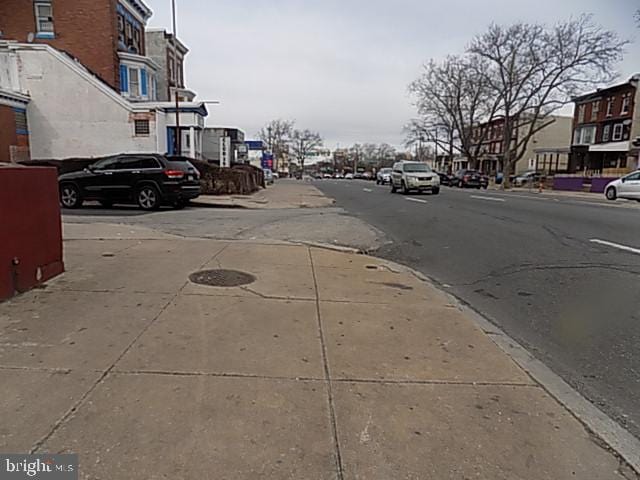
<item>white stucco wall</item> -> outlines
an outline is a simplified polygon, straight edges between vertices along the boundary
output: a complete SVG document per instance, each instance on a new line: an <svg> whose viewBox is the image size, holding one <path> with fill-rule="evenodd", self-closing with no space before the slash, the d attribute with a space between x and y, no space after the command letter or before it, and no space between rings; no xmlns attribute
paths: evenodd
<svg viewBox="0 0 640 480"><path fill-rule="evenodd" d="M72 157L90 157L121 153L157 152L159 142L156 135L156 113L135 113L128 102L72 61L49 49L24 48L14 51L18 58L20 90L31 96L28 112L32 159L62 159ZM134 118L150 118L150 135L137 138L134 134Z"/></svg>

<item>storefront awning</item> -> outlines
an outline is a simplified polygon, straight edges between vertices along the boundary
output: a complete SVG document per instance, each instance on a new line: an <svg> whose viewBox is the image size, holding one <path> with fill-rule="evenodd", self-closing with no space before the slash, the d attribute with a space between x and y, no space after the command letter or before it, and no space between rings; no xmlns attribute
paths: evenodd
<svg viewBox="0 0 640 480"><path fill-rule="evenodd" d="M624 142L613 142L591 145L590 144L589 151L592 152L625 152L630 150L630 144L629 140Z"/></svg>

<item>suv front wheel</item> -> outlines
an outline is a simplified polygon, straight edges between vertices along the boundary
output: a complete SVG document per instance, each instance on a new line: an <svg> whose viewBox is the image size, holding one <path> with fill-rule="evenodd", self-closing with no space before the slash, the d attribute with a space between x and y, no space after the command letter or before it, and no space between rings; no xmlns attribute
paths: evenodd
<svg viewBox="0 0 640 480"><path fill-rule="evenodd" d="M79 208L82 206L83 200L79 189L76 185L70 184L63 184L60 188L60 200L63 207L71 209Z"/></svg>
<svg viewBox="0 0 640 480"><path fill-rule="evenodd" d="M160 206L160 195L157 189L153 186L149 185L146 185L139 188L137 195L137 201L139 206L144 210L157 210Z"/></svg>

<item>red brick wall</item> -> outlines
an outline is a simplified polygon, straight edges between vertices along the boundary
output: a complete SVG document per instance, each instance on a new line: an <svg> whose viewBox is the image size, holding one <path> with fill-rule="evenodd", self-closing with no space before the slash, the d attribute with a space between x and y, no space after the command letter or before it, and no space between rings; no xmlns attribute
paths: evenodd
<svg viewBox="0 0 640 480"><path fill-rule="evenodd" d="M47 43L76 57L88 68L117 90L119 90L119 60L117 54L117 31L116 0L53 0L53 11L55 39L34 39L35 43ZM26 42L29 33L36 32L34 7L32 0L0 0L0 30L3 34L2 38Z"/></svg>
<svg viewBox="0 0 640 480"><path fill-rule="evenodd" d="M0 162L10 162L10 155L9 151L11 145L16 145L18 140L16 133L15 115L12 108L4 105L0 105Z"/></svg>

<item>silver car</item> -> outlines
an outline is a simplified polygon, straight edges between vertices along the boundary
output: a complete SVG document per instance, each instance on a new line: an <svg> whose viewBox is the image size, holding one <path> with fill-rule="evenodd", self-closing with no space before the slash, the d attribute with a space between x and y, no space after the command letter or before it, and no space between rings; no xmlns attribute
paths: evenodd
<svg viewBox="0 0 640 480"><path fill-rule="evenodd" d="M605 187L605 195L608 200L615 200L618 198L630 199L640 201L640 169L634 172L611 182Z"/></svg>
<svg viewBox="0 0 640 480"><path fill-rule="evenodd" d="M419 162L405 161L394 163L391 176L391 192L394 193L398 190L401 190L403 194L407 194L413 190L421 192L424 191L429 191L434 195L439 193L440 189L440 179L438 174L431 169L428 165Z"/></svg>
<svg viewBox="0 0 640 480"><path fill-rule="evenodd" d="M391 184L391 175L392 169L390 168L382 168L377 172L376 177L376 184L381 184L383 185L387 183Z"/></svg>

